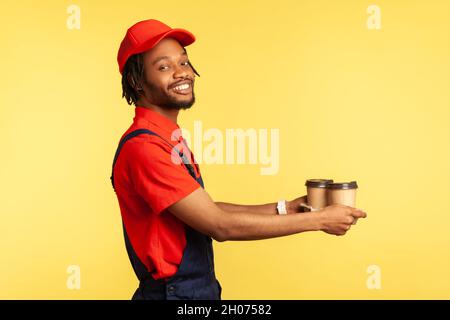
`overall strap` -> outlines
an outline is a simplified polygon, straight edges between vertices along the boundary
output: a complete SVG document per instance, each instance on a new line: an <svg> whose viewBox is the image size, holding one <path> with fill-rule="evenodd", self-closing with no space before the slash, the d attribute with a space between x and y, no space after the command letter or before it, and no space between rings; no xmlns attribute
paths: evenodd
<svg viewBox="0 0 450 320"><path fill-rule="evenodd" d="M190 163L190 159L187 159L187 157L168 141L159 135L152 131L147 129L138 129L129 133L120 141L114 157L112 168L112 173L110 178L114 190L115 190L114 179L114 168L119 155L125 143L129 140L139 135L144 134L153 135L158 137L175 150L178 154L182 160L186 167L190 175L195 179L196 179L195 171Z"/></svg>

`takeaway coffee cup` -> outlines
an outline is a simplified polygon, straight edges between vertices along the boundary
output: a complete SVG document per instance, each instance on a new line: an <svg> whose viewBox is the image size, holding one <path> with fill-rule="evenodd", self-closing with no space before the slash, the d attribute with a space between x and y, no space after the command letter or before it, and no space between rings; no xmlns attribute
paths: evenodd
<svg viewBox="0 0 450 320"><path fill-rule="evenodd" d="M348 206L355 207L356 201L356 191L358 187L356 180L349 182L329 183L327 186L327 205L338 204L346 205Z"/></svg>
<svg viewBox="0 0 450 320"><path fill-rule="evenodd" d="M327 206L327 185L334 181L330 179L308 179L305 184L307 188L307 199L308 205L312 211L319 210Z"/></svg>

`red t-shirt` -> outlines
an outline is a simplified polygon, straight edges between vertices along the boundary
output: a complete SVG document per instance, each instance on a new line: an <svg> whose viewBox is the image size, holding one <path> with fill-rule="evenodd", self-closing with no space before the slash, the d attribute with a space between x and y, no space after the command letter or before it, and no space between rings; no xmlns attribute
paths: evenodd
<svg viewBox="0 0 450 320"><path fill-rule="evenodd" d="M146 134L142 134L131 139L125 143L114 167L114 182L123 221L130 242L137 255L155 279L171 277L176 273L186 245L185 224L165 209L171 205L182 199L201 186L192 178L179 157L173 161L172 148L159 137ZM201 175L192 153L187 149L179 148L183 140L179 126L161 114L143 107L138 106L135 110L135 117L133 123L123 136L137 129L148 129L156 133L175 146L187 155L191 154L191 163L195 170L196 178Z"/></svg>

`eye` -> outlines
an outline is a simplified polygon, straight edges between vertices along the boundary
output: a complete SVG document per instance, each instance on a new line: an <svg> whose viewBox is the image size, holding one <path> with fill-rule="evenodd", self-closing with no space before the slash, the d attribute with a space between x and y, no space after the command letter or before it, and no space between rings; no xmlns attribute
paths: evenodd
<svg viewBox="0 0 450 320"><path fill-rule="evenodd" d="M182 65L187 66L189 65L189 61L185 61L187 62L183 62Z"/></svg>
<svg viewBox="0 0 450 320"><path fill-rule="evenodd" d="M159 69L161 71L165 70L169 68L168 66L160 66Z"/></svg>

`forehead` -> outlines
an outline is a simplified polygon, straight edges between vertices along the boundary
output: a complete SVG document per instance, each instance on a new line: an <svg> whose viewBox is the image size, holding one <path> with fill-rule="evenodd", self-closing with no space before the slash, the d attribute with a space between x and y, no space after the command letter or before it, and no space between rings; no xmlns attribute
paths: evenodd
<svg viewBox="0 0 450 320"><path fill-rule="evenodd" d="M178 41L172 38L165 38L159 42L156 46L149 50L144 53L144 57L146 60L150 60L150 62L160 57L165 56L173 58L179 57L185 50Z"/></svg>

